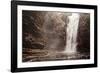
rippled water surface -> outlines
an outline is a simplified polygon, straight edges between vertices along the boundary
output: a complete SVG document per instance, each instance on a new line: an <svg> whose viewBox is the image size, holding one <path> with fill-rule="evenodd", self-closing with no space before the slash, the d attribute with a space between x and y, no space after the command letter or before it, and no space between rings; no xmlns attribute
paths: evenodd
<svg viewBox="0 0 100 73"><path fill-rule="evenodd" d="M29 50L23 50L23 62L29 62L42 61L48 61L61 60L72 60L85 59L89 59L90 58L89 54L83 53L83 54L76 52L78 53L67 53L55 51L46 50L34 49L35 50L31 49L27 49Z"/></svg>

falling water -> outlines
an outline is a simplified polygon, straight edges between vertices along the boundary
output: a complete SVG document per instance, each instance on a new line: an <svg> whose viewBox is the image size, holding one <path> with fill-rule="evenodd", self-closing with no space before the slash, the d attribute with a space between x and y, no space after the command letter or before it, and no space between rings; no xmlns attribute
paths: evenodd
<svg viewBox="0 0 100 73"><path fill-rule="evenodd" d="M77 34L79 22L79 16L80 18L79 13L72 13L72 15L67 17L69 18L69 23L67 25L67 29L66 30L67 34L66 39L66 44L65 51L63 52L70 53L76 53L77 48L76 50L77 43Z"/></svg>

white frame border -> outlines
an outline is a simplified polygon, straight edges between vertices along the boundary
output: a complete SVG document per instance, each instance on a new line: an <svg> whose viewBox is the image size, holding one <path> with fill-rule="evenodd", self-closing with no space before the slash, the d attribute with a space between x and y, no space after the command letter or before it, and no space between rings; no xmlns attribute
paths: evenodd
<svg viewBox="0 0 100 73"><path fill-rule="evenodd" d="M50 7L36 6L30 6L18 5L17 9L18 11L17 10L18 16L17 15L18 19L17 17L18 22L17 20L18 24L17 23L18 27L17 30L18 34L17 37L18 43L17 41L18 46L16 47L18 47L17 51L18 49L17 54L17 66L18 68L22 68L25 67L23 68L28 67L38 67L49 66L53 66L68 65L73 65L88 64L94 64L94 10L92 9L81 9L77 8L79 9L75 8L62 8L58 7L60 8L56 7ZM22 10L27 10L42 11L55 11L70 12L75 12L86 13L90 13L90 49L91 47L90 52L90 59L88 60L76 60L72 61L74 60L70 60L56 61L50 61L36 62L24 62L23 64L22 59Z"/></svg>

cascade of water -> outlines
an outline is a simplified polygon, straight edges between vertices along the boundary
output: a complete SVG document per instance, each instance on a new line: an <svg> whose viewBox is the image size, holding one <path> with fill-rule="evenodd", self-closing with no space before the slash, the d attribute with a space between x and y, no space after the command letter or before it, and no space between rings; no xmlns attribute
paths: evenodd
<svg viewBox="0 0 100 73"><path fill-rule="evenodd" d="M66 33L67 33L66 40L66 46L64 52L67 53L76 53L77 51L76 52L77 48L76 50L77 44L77 34L79 22L79 17L80 17L79 13L72 13L72 15L67 17L69 18L69 23L67 24Z"/></svg>

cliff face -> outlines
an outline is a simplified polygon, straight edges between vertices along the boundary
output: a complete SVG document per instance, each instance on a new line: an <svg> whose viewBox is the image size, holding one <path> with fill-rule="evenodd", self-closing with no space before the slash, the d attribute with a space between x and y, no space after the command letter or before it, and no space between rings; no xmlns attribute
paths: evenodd
<svg viewBox="0 0 100 73"><path fill-rule="evenodd" d="M77 38L78 44L77 48L79 48L77 50L84 53L85 52L86 53L90 53L90 15L86 13L82 13L84 14L80 14L80 19L78 33L78 37Z"/></svg>
<svg viewBox="0 0 100 73"><path fill-rule="evenodd" d="M43 16L44 18L45 11L44 13L35 11L36 12L27 11L23 11L23 48L27 48L38 49L42 49L44 46L45 41L44 41L43 37L44 39L42 32L43 34L42 26L44 21Z"/></svg>
<svg viewBox="0 0 100 73"><path fill-rule="evenodd" d="M66 44L66 40L65 35L66 37L66 31L65 31L68 21L67 17L63 14L65 13L57 12L44 12L38 11L40 12L36 11L23 11L23 48L27 48L38 49L42 49L57 50L64 50L65 44ZM70 15L70 13L69 13L65 15Z"/></svg>

